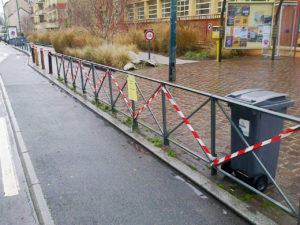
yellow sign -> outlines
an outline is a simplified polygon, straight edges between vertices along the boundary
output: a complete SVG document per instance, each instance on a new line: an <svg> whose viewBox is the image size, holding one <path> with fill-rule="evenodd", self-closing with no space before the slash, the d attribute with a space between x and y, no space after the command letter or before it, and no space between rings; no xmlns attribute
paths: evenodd
<svg viewBox="0 0 300 225"><path fill-rule="evenodd" d="M128 91L128 97L130 100L137 101L137 91L135 81L135 77L131 75L128 75L127 79Z"/></svg>
<svg viewBox="0 0 300 225"><path fill-rule="evenodd" d="M212 38L215 39L219 39L220 37L220 27L218 26L214 26L213 29L212 34Z"/></svg>

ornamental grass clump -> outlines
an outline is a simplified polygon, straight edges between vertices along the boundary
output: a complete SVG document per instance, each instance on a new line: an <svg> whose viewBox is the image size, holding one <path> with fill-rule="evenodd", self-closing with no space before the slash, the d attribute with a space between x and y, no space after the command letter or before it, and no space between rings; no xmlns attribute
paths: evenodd
<svg viewBox="0 0 300 225"><path fill-rule="evenodd" d="M130 62L129 53L131 51L136 52L137 50L136 46L134 45L130 45L110 44L106 44L104 45L100 45L96 47L91 46L87 46L83 48L67 48L65 52L65 54L91 61L101 64L105 65L119 68L123 68L126 64Z"/></svg>

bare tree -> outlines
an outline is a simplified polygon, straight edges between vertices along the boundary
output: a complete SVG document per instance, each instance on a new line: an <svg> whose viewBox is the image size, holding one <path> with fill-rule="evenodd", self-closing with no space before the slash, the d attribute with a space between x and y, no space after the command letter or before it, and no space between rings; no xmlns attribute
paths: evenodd
<svg viewBox="0 0 300 225"><path fill-rule="evenodd" d="M71 27L72 26L77 26L84 27L88 29L91 28L95 28L96 20L95 13L93 5L92 7L93 0L79 0L81 1L75 0L68 0L67 7L68 21Z"/></svg>
<svg viewBox="0 0 300 225"><path fill-rule="evenodd" d="M32 32L33 30L33 19L34 18L30 17L30 15L24 15L23 17L22 15L21 24L22 30L25 34L28 33Z"/></svg>
<svg viewBox="0 0 300 225"><path fill-rule="evenodd" d="M71 26L74 25L83 27L98 31L104 40L108 41L113 39L115 33L119 31L119 22L123 19L124 11L127 1L128 0L80 0L82 1L74 0L68 0L68 19Z"/></svg>

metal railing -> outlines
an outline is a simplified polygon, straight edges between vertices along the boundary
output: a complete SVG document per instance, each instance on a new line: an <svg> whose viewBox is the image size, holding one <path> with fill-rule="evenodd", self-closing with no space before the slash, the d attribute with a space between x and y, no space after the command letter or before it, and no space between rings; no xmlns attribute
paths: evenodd
<svg viewBox="0 0 300 225"><path fill-rule="evenodd" d="M230 104L249 109L285 120L289 124L300 125L300 118L258 107L241 102L171 83L155 79L130 72L95 63L77 58L61 54L48 52L47 62L48 72L75 91L86 96L92 96L93 102L96 104L100 102L110 106L112 111L117 111L128 116L132 119L131 131L135 130L138 123L162 137L164 146L171 142L186 152L210 165L214 162L215 157L217 157L216 146L216 133L219 127L217 125L217 116L223 115L230 124L231 129L235 131L246 146L249 147L250 145L238 127L233 121L229 113L226 109L226 105ZM218 171L238 183L267 200L271 202L293 216L300 218L292 203L288 199L269 172L263 162L257 155L254 150L246 154L251 154L277 190L286 204L285 205L256 189L247 183L219 167L212 167L211 175L215 175ZM209 115L210 125L210 151L204 144L190 122L200 110L204 110ZM192 134L187 134L196 139L201 151L189 148L187 143L180 142L170 137L186 124ZM127 76L134 76L136 80L136 89L141 99L137 102L129 101L126 96ZM189 104L195 108L189 111L189 115L185 117L176 102L175 98L184 105L187 99L180 100L182 92L193 99L197 99L194 104ZM172 110L167 105L167 99L171 104L180 116L182 121L176 123L168 116ZM38 51L35 51L33 46L23 48L30 52L34 63L38 62ZM146 117L140 120L140 116L147 107L148 113ZM141 110L136 111L137 104L141 106ZM122 80L122 86L118 84L117 79ZM149 118L153 119L154 123L149 123ZM55 74L52 67L56 67L56 72ZM157 105L157 97L161 102ZM152 105L155 100L156 104L152 107ZM39 54L44 55L43 50ZM121 104L120 98L124 102ZM199 98L201 103L197 103ZM299 131L299 127L294 131Z"/></svg>

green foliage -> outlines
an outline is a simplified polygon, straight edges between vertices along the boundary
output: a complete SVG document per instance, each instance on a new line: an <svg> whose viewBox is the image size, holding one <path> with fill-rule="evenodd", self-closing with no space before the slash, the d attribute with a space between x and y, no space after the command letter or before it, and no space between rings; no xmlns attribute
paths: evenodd
<svg viewBox="0 0 300 225"><path fill-rule="evenodd" d="M57 79L59 82L63 82L65 80L63 78L59 78Z"/></svg>
<svg viewBox="0 0 300 225"><path fill-rule="evenodd" d="M96 104L95 100L91 100L91 102L93 105L97 105Z"/></svg>
<svg viewBox="0 0 300 225"><path fill-rule="evenodd" d="M234 192L232 189L227 188L222 184L218 183L217 185L221 188L223 189L238 199L244 202L245 202L250 199L251 199L256 196L258 195L255 193L246 194L243 196L239 196L235 193Z"/></svg>
<svg viewBox="0 0 300 225"><path fill-rule="evenodd" d="M154 145L154 146L158 147L162 147L163 145L163 141L162 140L158 138L154 138L146 137L146 141L147 140L153 143Z"/></svg>
<svg viewBox="0 0 300 225"><path fill-rule="evenodd" d="M197 52L191 51L189 51L185 53L184 58L188 59L197 60L205 59L209 57L209 53L204 51Z"/></svg>
<svg viewBox="0 0 300 225"><path fill-rule="evenodd" d="M106 111L104 112L111 111L112 110L111 106L107 105L102 105L101 110Z"/></svg>
<svg viewBox="0 0 300 225"><path fill-rule="evenodd" d="M170 156L175 158L176 156L176 152L175 152L171 149L169 149L168 154Z"/></svg>

